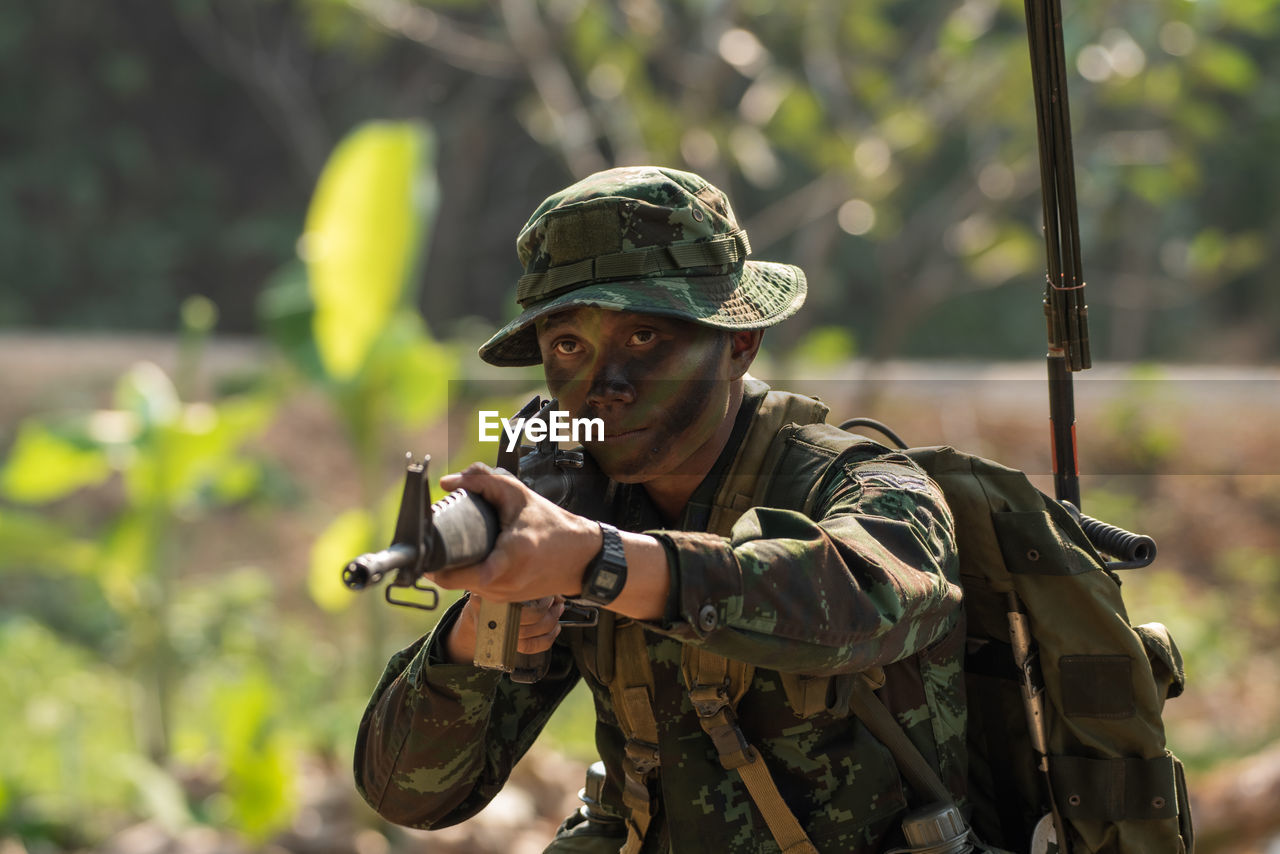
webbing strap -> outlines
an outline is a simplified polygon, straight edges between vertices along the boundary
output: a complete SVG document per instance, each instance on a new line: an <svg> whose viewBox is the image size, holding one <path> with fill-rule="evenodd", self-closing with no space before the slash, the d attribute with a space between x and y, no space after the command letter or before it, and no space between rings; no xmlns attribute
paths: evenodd
<svg viewBox="0 0 1280 854"><path fill-rule="evenodd" d="M707 528L709 532L728 536L734 523L748 509L759 504L767 491L769 451L782 428L791 423L804 425L823 421L830 409L818 399L787 393L769 391L761 402L755 417L735 456L734 460L715 495ZM747 377L748 392L757 380Z"/></svg>
<svg viewBox="0 0 1280 854"><path fill-rule="evenodd" d="M738 773L780 848L788 854L817 854L817 851L781 795L760 753L748 741L738 725L734 709L749 685L754 669L751 665L736 661L686 645L682 665L682 671L700 724L715 746L722 767Z"/></svg>
<svg viewBox="0 0 1280 854"><path fill-rule="evenodd" d="M627 842L621 850L624 854L638 854L652 818L652 803L650 784L659 765L658 730L652 706L651 688L653 680L643 628L634 622L617 627L614 632L615 658L614 677L608 683L619 725L626 737L623 760L623 803L628 812L627 823L628 833Z"/></svg>
<svg viewBox="0 0 1280 854"><path fill-rule="evenodd" d="M699 712L699 722L714 744L723 767L737 771L779 845L788 854L817 854L798 821L787 807L758 752L746 741L733 711L751 684L754 666L725 658L685 643L682 655L682 673L695 708L708 710L706 717ZM618 625L614 633L615 665L612 678L601 677L608 685L625 742L623 802L629 813L627 842L622 854L637 854L653 817L649 787L658 765L656 720L652 707L653 678L642 628L636 623ZM781 392L766 393L731 467L714 499L707 531L727 536L740 515L757 501L767 483L760 483L774 441L785 424L822 422L828 410L819 400ZM747 391L756 391L761 383L747 376ZM825 685L813 687L825 696Z"/></svg>
<svg viewBox="0 0 1280 854"><path fill-rule="evenodd" d="M872 735L890 751L900 772L925 803L952 803L953 796L889 710L874 693L868 679L855 678L850 703L853 712Z"/></svg>
<svg viewBox="0 0 1280 854"><path fill-rule="evenodd" d="M737 722L735 709L750 685L754 670L753 666L685 644L682 657L682 673L701 725L715 747L722 766L738 773L780 848L789 854L810 854L816 850L780 793L759 751L750 745ZM766 394L713 500L707 531L727 537L743 512L759 503L767 490L772 448L785 425L823 422L829 409L816 399L772 391ZM826 680L811 686L825 698ZM748 392L757 381L747 377Z"/></svg>
<svg viewBox="0 0 1280 854"><path fill-rule="evenodd" d="M546 270L522 275L517 282L517 300L523 307L528 302L544 300L563 290L589 281L644 277L667 271L736 266L745 260L750 252L745 233L741 229L709 240L645 247L585 258L575 262L553 266Z"/></svg>

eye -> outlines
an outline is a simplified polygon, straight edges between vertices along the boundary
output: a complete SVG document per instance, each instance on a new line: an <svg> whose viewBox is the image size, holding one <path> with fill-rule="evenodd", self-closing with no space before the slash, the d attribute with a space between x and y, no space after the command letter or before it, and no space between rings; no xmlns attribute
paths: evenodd
<svg viewBox="0 0 1280 854"><path fill-rule="evenodd" d="M579 343L575 340L571 338L559 338L551 346L552 351L561 355L571 355L577 352L579 348Z"/></svg>
<svg viewBox="0 0 1280 854"><path fill-rule="evenodd" d="M656 337L656 331L646 328L637 330L632 334L629 343L633 345L642 346L652 342Z"/></svg>

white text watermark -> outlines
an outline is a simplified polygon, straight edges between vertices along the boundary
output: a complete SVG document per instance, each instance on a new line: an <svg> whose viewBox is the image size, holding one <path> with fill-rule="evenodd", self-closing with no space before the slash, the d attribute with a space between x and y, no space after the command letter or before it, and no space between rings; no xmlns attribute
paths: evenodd
<svg viewBox="0 0 1280 854"><path fill-rule="evenodd" d="M500 416L497 410L481 410L478 414L478 438L480 442L498 442L505 434L507 451L515 451L523 434L533 443L549 439L555 442L568 442L583 443L589 441L604 441L604 424L602 418L570 418L566 411L549 411L545 420L540 418L525 419L521 418L511 419Z"/></svg>

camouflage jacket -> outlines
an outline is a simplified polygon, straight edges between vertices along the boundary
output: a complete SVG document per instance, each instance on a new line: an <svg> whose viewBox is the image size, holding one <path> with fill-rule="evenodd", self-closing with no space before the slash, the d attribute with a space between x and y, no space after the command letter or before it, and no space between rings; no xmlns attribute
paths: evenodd
<svg viewBox="0 0 1280 854"><path fill-rule="evenodd" d="M728 538L699 533L707 526L708 502L760 400L748 395L726 451L691 500L679 530L663 529L640 487L621 487L611 516L622 528L652 532L667 545L673 589L664 620L646 624L662 757L657 808L643 851L742 852L778 850L740 779L723 769L693 710L680 676L681 644L693 644L758 666L737 712L742 730L762 753L783 797L820 851L875 852L899 845L901 814L919 804L900 778L892 757L839 702L841 680L872 666L884 666L887 679L879 694L958 798L964 791L963 631L952 520L939 489L904 456L867 442L839 458L825 474L811 519L792 509L753 507L738 520ZM560 702L581 678L590 686L597 713L596 740L610 780L604 799L619 815L623 737L593 656L597 629L565 629L552 652L566 675L525 686L469 665L446 664L440 639L455 619L460 603L444 615L434 631L391 658L361 723L355 758L356 786L378 812L394 822L421 828L446 827L471 817L492 799ZM832 708L803 719L787 703L779 671L835 677L830 686Z"/></svg>

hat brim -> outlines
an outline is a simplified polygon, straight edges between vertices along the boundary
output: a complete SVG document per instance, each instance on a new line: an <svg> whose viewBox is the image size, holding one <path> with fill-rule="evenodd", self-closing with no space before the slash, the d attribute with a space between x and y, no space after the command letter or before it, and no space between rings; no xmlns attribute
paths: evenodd
<svg viewBox="0 0 1280 854"><path fill-rule="evenodd" d="M538 319L568 308L589 306L612 310L676 317L706 326L730 330L764 328L775 324L795 313L805 301L807 283L803 271L793 265L747 260L740 273L719 276L653 277L630 280L598 282L564 293L530 307L492 336L479 350L480 357L488 363L499 366L527 366L542 362L534 325Z"/></svg>

